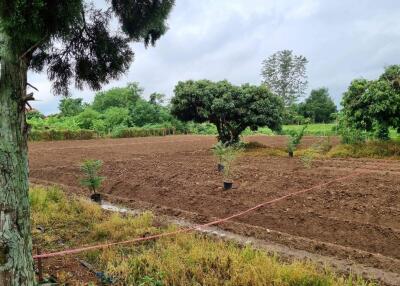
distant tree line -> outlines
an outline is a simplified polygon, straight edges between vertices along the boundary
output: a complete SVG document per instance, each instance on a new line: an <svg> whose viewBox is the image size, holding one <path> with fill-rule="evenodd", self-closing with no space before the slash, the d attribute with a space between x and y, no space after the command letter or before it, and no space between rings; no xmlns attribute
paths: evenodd
<svg viewBox="0 0 400 286"><path fill-rule="evenodd" d="M82 129L93 130L99 133L108 134L124 128L152 126L163 127L171 127L182 133L218 134L219 141L231 144L239 141L240 136L245 129L256 130L260 127L266 127L279 132L282 124L326 123L336 121L343 137L363 135L380 139L389 139L389 128L400 130L400 66L396 65L387 67L382 75L376 80L357 79L352 81L342 100L343 109L339 112L329 93L327 88L313 89L303 102L298 103L299 98L305 93L304 89L306 84L305 71L306 57L294 56L291 51L285 51L264 61L263 83L259 86L247 84L236 86L225 80L217 82L205 80L179 82L176 86L170 103L166 102L165 95L158 93L149 94L148 99L144 99L143 90L137 83L131 83L126 86L96 93L92 103L84 103L82 98L63 98L59 105L59 113L46 118L38 111L29 112L27 117L34 129L48 128L74 130ZM355 138L350 138L349 142L353 142ZM283 69L276 72L272 69ZM287 88L279 87L280 83ZM269 75L275 78L270 80Z"/></svg>
<svg viewBox="0 0 400 286"><path fill-rule="evenodd" d="M157 93L151 94L149 100L144 99L143 94L143 89L136 83L130 83L125 87L117 88L113 88L107 91L97 92L92 103L84 103L82 98L77 98L65 97L60 101L58 114L51 115L44 119L44 116L36 111L28 117L32 126L37 129L43 128L68 129L82 129L93 130L102 133L110 133L118 129L133 127L142 127L148 125L173 125L178 127L183 124L170 114L169 107L162 105L165 95Z"/></svg>

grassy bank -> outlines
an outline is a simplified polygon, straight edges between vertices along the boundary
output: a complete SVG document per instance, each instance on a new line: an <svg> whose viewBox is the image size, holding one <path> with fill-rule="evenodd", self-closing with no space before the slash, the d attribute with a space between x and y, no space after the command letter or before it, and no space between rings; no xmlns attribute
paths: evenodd
<svg viewBox="0 0 400 286"><path fill-rule="evenodd" d="M333 145L329 137L323 137L310 146L305 148L300 148L294 152L294 156L302 159L311 160L315 158L364 158L387 159L395 159L400 160L400 140L379 141L375 140L368 141L356 144L343 144ZM287 147L283 146L281 147L268 147L256 142L250 142L246 148L246 153L251 156L273 156L286 157L288 156Z"/></svg>
<svg viewBox="0 0 400 286"><path fill-rule="evenodd" d="M359 279L345 278L337 276L328 271L319 271L311 263L297 262L282 264L278 259L250 247L241 247L235 244L221 241L194 234L182 234L174 237L161 239L141 244L122 247L116 247L100 251L92 251L78 256L91 263L96 269L105 273L104 277L119 285L255 285L368 285L373 285ZM109 241L114 241L172 230L175 226L161 226L150 212L135 217L107 213L98 206L82 199L68 198L58 189L52 188L33 187L30 192L32 214L34 246L49 251ZM70 280L77 276L69 269L57 264L56 267L48 267L61 283L97 283L95 278L82 281ZM46 263L62 263L58 259L56 262L46 261ZM37 231L37 227L45 231Z"/></svg>

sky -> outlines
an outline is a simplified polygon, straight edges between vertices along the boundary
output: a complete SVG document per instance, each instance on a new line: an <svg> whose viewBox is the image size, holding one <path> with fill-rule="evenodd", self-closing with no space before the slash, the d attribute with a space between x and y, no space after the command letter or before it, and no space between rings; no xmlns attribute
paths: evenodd
<svg viewBox="0 0 400 286"><path fill-rule="evenodd" d="M169 98L173 96L173 90L178 81L193 79L228 80L236 84L250 83L260 85L262 61L276 51L288 49L307 58L308 92L313 88L327 87L336 104L340 104L340 99L351 81L356 78L374 79L382 73L385 66L400 63L400 1L395 0L205 0L177 0L168 21L169 31L152 47L145 48L142 43L131 44L136 57L127 74L104 86L103 90L124 86L129 82L138 82L144 89L145 99L153 92L163 93ZM33 102L33 107L46 114L57 113L60 97L53 94L46 73L39 74L29 73L29 81L40 90L34 94L37 101ZM85 87L83 91L72 88L72 98L83 97L85 102L92 102L95 92ZM103 0L95 0L95 5L104 6Z"/></svg>

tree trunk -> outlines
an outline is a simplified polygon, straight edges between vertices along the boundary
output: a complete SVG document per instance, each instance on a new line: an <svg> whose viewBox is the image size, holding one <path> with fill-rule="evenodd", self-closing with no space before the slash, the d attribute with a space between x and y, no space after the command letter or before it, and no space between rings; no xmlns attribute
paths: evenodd
<svg viewBox="0 0 400 286"><path fill-rule="evenodd" d="M7 48L2 44L0 51L0 174L0 285L23 285L35 285L33 267L29 201L28 192L27 125L25 119L25 104L27 69L26 62L6 52Z"/></svg>

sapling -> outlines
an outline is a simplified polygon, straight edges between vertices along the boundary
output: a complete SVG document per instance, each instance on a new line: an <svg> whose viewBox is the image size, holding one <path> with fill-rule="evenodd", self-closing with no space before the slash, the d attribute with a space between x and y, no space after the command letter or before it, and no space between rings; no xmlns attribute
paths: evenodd
<svg viewBox="0 0 400 286"><path fill-rule="evenodd" d="M88 188L92 193L91 198L96 201L100 201L100 196L96 192L98 188L100 188L101 185L105 178L106 177L99 176L98 174L102 166L103 162L100 160L86 160L81 164L80 169L84 176L79 183L83 186Z"/></svg>
<svg viewBox="0 0 400 286"><path fill-rule="evenodd" d="M242 147L238 145L231 145L227 146L223 146L221 152L221 161L224 167L223 169L224 189L226 190L232 188L232 168L236 159L237 159L240 154L242 150Z"/></svg>
<svg viewBox="0 0 400 286"><path fill-rule="evenodd" d="M304 166L305 167L308 169L310 169L312 166L313 161L315 156L315 155L311 150L306 152L301 156L301 158L300 159Z"/></svg>
<svg viewBox="0 0 400 286"><path fill-rule="evenodd" d="M304 125L301 130L297 132L295 131L290 132L288 142L288 153L289 157L293 157L293 154L297 147L300 143L305 131L308 126L309 125Z"/></svg>
<svg viewBox="0 0 400 286"><path fill-rule="evenodd" d="M223 156L225 151L226 145L221 142L219 142L213 146L212 151L214 155L217 159L218 163L217 168L219 172L222 172L224 169L223 160Z"/></svg>

